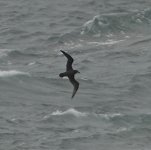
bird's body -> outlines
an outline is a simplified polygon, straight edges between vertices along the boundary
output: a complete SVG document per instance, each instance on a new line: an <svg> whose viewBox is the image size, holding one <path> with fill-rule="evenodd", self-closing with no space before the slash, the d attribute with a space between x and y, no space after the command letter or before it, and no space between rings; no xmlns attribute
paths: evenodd
<svg viewBox="0 0 151 150"><path fill-rule="evenodd" d="M65 52L61 50L62 53L66 56L68 60L67 61L66 68L66 72L60 73L59 76L62 77L66 77L64 76L68 77L69 80L73 86L74 87L72 97L71 97L72 99L75 95L79 87L79 82L75 80L74 76L75 76L76 73L80 73L79 72L78 70L74 70L72 67L72 64L74 60L70 55Z"/></svg>

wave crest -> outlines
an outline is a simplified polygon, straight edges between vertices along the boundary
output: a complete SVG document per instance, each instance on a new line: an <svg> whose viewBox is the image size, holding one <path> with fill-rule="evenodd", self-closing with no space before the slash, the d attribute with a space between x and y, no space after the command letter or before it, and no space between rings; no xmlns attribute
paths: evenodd
<svg viewBox="0 0 151 150"><path fill-rule="evenodd" d="M142 11L127 12L117 13L113 13L100 15L94 16L92 20L87 21L83 26L83 28L81 34L89 34L101 36L103 35L110 36L108 35L112 36L112 34L119 32L123 34L128 31L134 30L132 31L134 31L140 26L148 24L150 28L151 20L150 22L151 16L151 11L150 9L146 9Z"/></svg>
<svg viewBox="0 0 151 150"><path fill-rule="evenodd" d="M72 115L76 117L84 117L88 115L86 112L81 112L73 108L71 108L65 111L61 111L57 110L50 115L56 116L67 115Z"/></svg>
<svg viewBox="0 0 151 150"><path fill-rule="evenodd" d="M15 70L1 71L0 69L0 77L8 77L18 75L29 75L29 73L19 71Z"/></svg>

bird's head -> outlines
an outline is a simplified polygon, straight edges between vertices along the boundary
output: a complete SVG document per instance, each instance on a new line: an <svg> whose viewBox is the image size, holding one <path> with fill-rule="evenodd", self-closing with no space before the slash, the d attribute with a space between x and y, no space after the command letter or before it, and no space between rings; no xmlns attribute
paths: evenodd
<svg viewBox="0 0 151 150"><path fill-rule="evenodd" d="M81 73L77 70L74 70L74 74Z"/></svg>

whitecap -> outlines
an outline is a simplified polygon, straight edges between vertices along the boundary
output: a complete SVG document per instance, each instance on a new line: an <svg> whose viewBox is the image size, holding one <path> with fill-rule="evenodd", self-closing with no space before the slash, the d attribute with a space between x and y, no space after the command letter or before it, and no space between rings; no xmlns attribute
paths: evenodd
<svg viewBox="0 0 151 150"><path fill-rule="evenodd" d="M85 77L82 77L81 80L87 81L90 80Z"/></svg>
<svg viewBox="0 0 151 150"><path fill-rule="evenodd" d="M14 50L8 49L0 49L0 58L8 55L7 54L7 53L12 51Z"/></svg>
<svg viewBox="0 0 151 150"><path fill-rule="evenodd" d="M28 63L28 66L35 65L37 63L35 61L33 62Z"/></svg>
<svg viewBox="0 0 151 150"><path fill-rule="evenodd" d="M88 113L84 112L77 111L76 109L72 108L69 109L65 111L61 111L57 110L50 115L56 116L67 115L72 115L76 117L84 117L88 115Z"/></svg>
<svg viewBox="0 0 151 150"><path fill-rule="evenodd" d="M123 116L123 114L119 113L115 113L111 114L99 114L99 116L104 117L102 118L108 119L108 120L112 118L117 117Z"/></svg>
<svg viewBox="0 0 151 150"><path fill-rule="evenodd" d="M14 122L18 119L15 118L12 118L11 121Z"/></svg>
<svg viewBox="0 0 151 150"><path fill-rule="evenodd" d="M95 15L93 19L88 21L83 25L83 30L82 28L81 35L82 35L86 33L92 32L97 33L101 31L99 31L99 28L104 25L103 24L99 19L99 16L97 15L96 17ZM99 37L100 35L100 33L99 33Z"/></svg>
<svg viewBox="0 0 151 150"><path fill-rule="evenodd" d="M130 128L124 127L120 127L119 130L118 128L116 132L118 133L123 132L130 131Z"/></svg>
<svg viewBox="0 0 151 150"><path fill-rule="evenodd" d="M123 41L124 40L108 40L104 42L88 42L89 45L101 46L102 45L113 45Z"/></svg>
<svg viewBox="0 0 151 150"><path fill-rule="evenodd" d="M8 77L18 75L29 75L29 73L19 71L15 70L11 70L5 71L0 70L0 77Z"/></svg>
<svg viewBox="0 0 151 150"><path fill-rule="evenodd" d="M76 43L72 41L68 42L65 42L63 46L62 47L61 45L59 49L66 49L68 51L70 49L80 48L84 46L83 45L82 43ZM59 51L58 55L62 55L61 51L60 53Z"/></svg>
<svg viewBox="0 0 151 150"><path fill-rule="evenodd" d="M42 118L44 119L48 119L50 116L51 115L46 115Z"/></svg>

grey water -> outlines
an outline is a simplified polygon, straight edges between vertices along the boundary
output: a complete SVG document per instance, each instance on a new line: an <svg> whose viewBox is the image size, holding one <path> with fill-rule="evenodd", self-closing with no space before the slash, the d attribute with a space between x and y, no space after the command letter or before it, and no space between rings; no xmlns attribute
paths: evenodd
<svg viewBox="0 0 151 150"><path fill-rule="evenodd" d="M57 0L0 0L0 150L106 150L151 150L151 44L151 0ZM58 74L65 71L66 58L60 52L61 49L72 55L75 61L73 67L81 72L76 77L80 84L79 90L72 101L71 98L73 88L67 79L60 79Z"/></svg>

